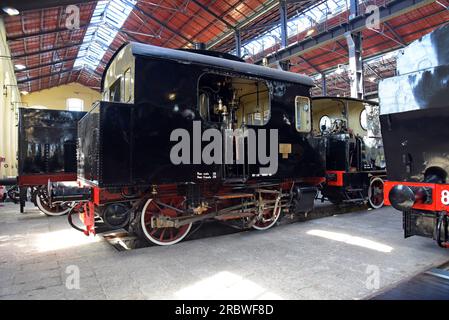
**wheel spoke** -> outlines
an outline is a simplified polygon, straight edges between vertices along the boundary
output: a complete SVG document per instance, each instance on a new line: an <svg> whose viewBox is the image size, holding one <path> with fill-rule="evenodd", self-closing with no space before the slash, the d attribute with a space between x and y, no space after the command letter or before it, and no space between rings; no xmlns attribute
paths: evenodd
<svg viewBox="0 0 449 320"><path fill-rule="evenodd" d="M158 209L160 213L162 210L156 202L154 200L153 204L157 209L157 211Z"/></svg>
<svg viewBox="0 0 449 320"><path fill-rule="evenodd" d="M165 233L166 229L167 228L162 228L162 230L161 234L159 238L160 241L163 241L163 237Z"/></svg>

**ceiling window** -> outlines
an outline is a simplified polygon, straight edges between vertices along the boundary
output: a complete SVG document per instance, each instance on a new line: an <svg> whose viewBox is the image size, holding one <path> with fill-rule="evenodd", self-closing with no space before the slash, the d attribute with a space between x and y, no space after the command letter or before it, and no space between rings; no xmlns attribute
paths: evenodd
<svg viewBox="0 0 449 320"><path fill-rule="evenodd" d="M330 19L348 9L348 5L347 0L328 0L324 1L317 1L317 4L302 10L292 17L288 19L287 26L287 34L288 38L307 30L315 32L317 32L316 28L318 24L323 23L326 19ZM247 43L242 44L243 53L253 56L281 42L281 29L280 24L276 24L274 27L247 42ZM235 54L235 49L230 53Z"/></svg>
<svg viewBox="0 0 449 320"><path fill-rule="evenodd" d="M84 102L82 99L74 98L68 98L66 101L66 107L68 111L83 111L84 107Z"/></svg>
<svg viewBox="0 0 449 320"><path fill-rule="evenodd" d="M102 0L97 2L96 8L93 14L86 32L76 60L74 66L76 68L86 67L93 70L97 68L105 53L128 17L137 1L135 0Z"/></svg>

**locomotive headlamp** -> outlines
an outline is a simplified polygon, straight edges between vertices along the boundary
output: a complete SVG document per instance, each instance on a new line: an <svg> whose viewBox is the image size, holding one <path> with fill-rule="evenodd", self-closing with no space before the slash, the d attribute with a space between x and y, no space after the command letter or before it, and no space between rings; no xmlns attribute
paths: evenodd
<svg viewBox="0 0 449 320"><path fill-rule="evenodd" d="M403 185L396 185L390 190L389 195L389 199L391 203L392 206L396 209L400 211L405 211L411 209L415 203L416 199L415 200L415 195L413 191L410 187Z"/></svg>
<svg viewBox="0 0 449 320"><path fill-rule="evenodd" d="M416 204L428 204L432 203L432 189L427 187L420 187L400 185L396 185L390 190L389 195L389 199L392 206L398 210L403 211L409 210Z"/></svg>

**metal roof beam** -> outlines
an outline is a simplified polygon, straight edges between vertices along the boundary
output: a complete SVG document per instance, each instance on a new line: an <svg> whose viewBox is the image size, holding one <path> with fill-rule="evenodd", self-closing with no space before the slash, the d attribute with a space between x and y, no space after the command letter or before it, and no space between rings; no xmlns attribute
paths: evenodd
<svg viewBox="0 0 449 320"><path fill-rule="evenodd" d="M274 54L272 54L267 57L269 65L273 65L278 61L282 61L303 54L303 53L343 38L346 32L359 32L366 28L366 22L367 14L363 14L353 18L353 19L346 23L336 26L325 32L320 33L313 37L305 39L284 49L279 50ZM397 0L386 4L380 8L380 22L385 22L395 17L417 9L433 2L432 0ZM262 64L262 58L255 63Z"/></svg>
<svg viewBox="0 0 449 320"><path fill-rule="evenodd" d="M307 59L301 56L298 57L301 59L307 64L311 67L317 72L321 74L322 73L324 72L317 67L317 66L312 63Z"/></svg>
<svg viewBox="0 0 449 320"><path fill-rule="evenodd" d="M406 41L404 40L402 36L400 36L394 28L386 21L384 23L385 27L386 26L396 39L396 40L404 46L405 46Z"/></svg>
<svg viewBox="0 0 449 320"><path fill-rule="evenodd" d="M194 3L199 7L221 22L226 25L229 29L234 29L234 26L232 25L217 14L208 8L209 7L196 0L190 0Z"/></svg>
<svg viewBox="0 0 449 320"><path fill-rule="evenodd" d="M261 16L277 7L279 4L279 0L271 0L266 3L262 4L263 8L261 10L257 10L246 19L245 19L236 25L235 28L241 29ZM225 32L225 33L213 40L207 45L207 49L210 49L214 47L220 43L234 34L233 30L230 30Z"/></svg>
<svg viewBox="0 0 449 320"><path fill-rule="evenodd" d="M132 3L127 2L129 5L142 14L146 17L154 21L168 30L174 34L180 37L187 42L193 45L195 44L194 41L188 38L174 29L164 22L155 17L149 13L148 13L142 9L136 4L136 5L130 4Z"/></svg>
<svg viewBox="0 0 449 320"><path fill-rule="evenodd" d="M69 72L70 72L74 69L73 68L70 68L56 72L50 73L43 75L22 80L18 80L17 83L18 85L37 80L44 78L62 74Z"/></svg>
<svg viewBox="0 0 449 320"><path fill-rule="evenodd" d="M20 70L16 70L16 73L26 72L38 69L45 67L51 66L62 63L74 61L78 58L74 57L76 58L65 59L57 61L53 61L35 66L30 67Z"/></svg>
<svg viewBox="0 0 449 320"><path fill-rule="evenodd" d="M24 40L29 38L38 37L44 35L49 35L62 32L72 32L81 30L96 25L94 24L85 24L80 26L80 28L76 29L60 28L49 30L37 32L36 33L26 34L18 36L7 37L7 41L10 42Z"/></svg>
<svg viewBox="0 0 449 320"><path fill-rule="evenodd" d="M75 48L80 46L84 43L82 42L79 43L71 44L54 48L37 51L27 53L16 55L12 55L11 59L18 59L31 56L47 53L55 51L60 50L71 48Z"/></svg>
<svg viewBox="0 0 449 320"><path fill-rule="evenodd" d="M77 70L72 68L68 68L57 72L50 73L35 77L22 80L18 80L17 83L19 85L42 79L47 77L51 77L57 75L61 75L65 73L76 71L79 71ZM84 70L89 73L90 73L90 76L94 76L96 77L100 76L101 77L102 75L95 71L88 71Z"/></svg>

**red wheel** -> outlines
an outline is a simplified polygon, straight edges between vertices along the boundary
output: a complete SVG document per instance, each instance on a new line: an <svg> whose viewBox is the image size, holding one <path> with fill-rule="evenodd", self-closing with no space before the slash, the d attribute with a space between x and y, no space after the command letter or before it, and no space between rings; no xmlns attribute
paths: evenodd
<svg viewBox="0 0 449 320"><path fill-rule="evenodd" d="M277 200L277 195L269 195L271 196L266 196L264 200L275 200L269 202L271 203L264 205L267 207L275 207L273 208L264 208L261 216L257 217L256 221L252 227L257 230L266 230L270 228L275 225L279 218L281 214L280 199Z"/></svg>
<svg viewBox="0 0 449 320"><path fill-rule="evenodd" d="M171 208L175 208L183 211L185 199L182 197L176 197L178 198L173 198L168 202L166 206L154 199L148 199L143 208L140 219L140 225L144 237L151 242L160 245L170 245L175 244L183 240L190 230L192 225L192 223L184 225L178 228L172 227L156 228L152 228L151 223L151 218L157 216L165 216L173 218L179 216L181 213Z"/></svg>
<svg viewBox="0 0 449 320"><path fill-rule="evenodd" d="M368 190L368 199L369 203L372 208L377 209L382 207L384 203L384 182L381 178L375 177L377 178L372 179Z"/></svg>

